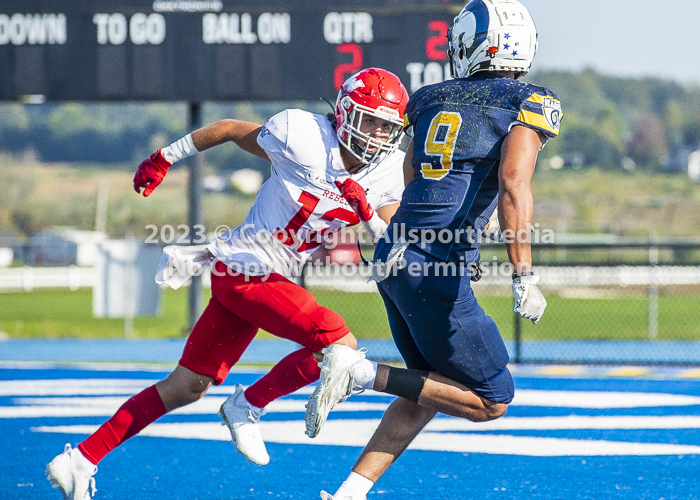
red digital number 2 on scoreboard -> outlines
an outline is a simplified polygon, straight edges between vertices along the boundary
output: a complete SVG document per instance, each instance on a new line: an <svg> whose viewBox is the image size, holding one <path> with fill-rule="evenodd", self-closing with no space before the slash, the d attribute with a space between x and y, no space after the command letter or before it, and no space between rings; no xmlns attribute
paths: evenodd
<svg viewBox="0 0 700 500"><path fill-rule="evenodd" d="M347 63L339 64L334 71L334 83L336 90L339 90L346 78L346 74L348 76L360 71L363 67L363 51L361 46L356 43L346 43L337 45L337 52L343 54L352 54L352 63Z"/></svg>
<svg viewBox="0 0 700 500"><path fill-rule="evenodd" d="M303 225L310 217L320 200L319 198L309 193L302 191L298 200L302 205L299 210L292 218L283 231L277 229L274 234L284 245L293 246L296 242L296 234ZM354 212L341 208L336 208L326 212L321 216L321 220L332 221L336 219L346 222L350 225L359 224L359 219ZM298 249L299 253L319 246L323 243L323 239L328 232L332 231L329 227L319 232L312 231Z"/></svg>
<svg viewBox="0 0 700 500"><path fill-rule="evenodd" d="M443 49L438 49L438 47L447 45L447 33L449 28L448 23L441 21L432 21L428 24L428 28L432 31L435 31L439 34L429 37L426 42L426 54L429 59L438 61L447 60L447 52Z"/></svg>

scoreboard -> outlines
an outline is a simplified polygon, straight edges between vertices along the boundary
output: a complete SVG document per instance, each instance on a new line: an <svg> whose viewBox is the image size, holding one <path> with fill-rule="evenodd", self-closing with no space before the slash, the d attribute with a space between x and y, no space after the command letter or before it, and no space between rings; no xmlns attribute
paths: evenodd
<svg viewBox="0 0 700 500"><path fill-rule="evenodd" d="M334 96L340 85L348 76L364 67L377 66L397 73L411 93L424 85L449 78L446 32L465 0L34 0L0 0L0 101L34 102L76 100L83 101L128 101L309 100Z"/></svg>

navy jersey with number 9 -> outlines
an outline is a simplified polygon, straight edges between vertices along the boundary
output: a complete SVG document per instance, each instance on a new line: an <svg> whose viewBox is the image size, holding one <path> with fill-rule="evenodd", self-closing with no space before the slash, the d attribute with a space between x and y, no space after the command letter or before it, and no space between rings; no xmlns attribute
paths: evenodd
<svg viewBox="0 0 700 500"><path fill-rule="evenodd" d="M472 252L478 249L477 232L482 230L497 204L498 188L498 172L503 141L513 125L521 125L532 128L550 139L558 134L562 116L561 105L555 94L545 88L493 74L484 73L472 77L452 80L421 88L411 96L405 115L407 131L413 135L413 159L414 179L405 189L400 207L391 222L401 224L407 230L424 230L426 234L433 233L434 242L427 243L423 240L422 249L438 259L455 262L477 260ZM439 231L445 229L442 239L436 237Z"/></svg>

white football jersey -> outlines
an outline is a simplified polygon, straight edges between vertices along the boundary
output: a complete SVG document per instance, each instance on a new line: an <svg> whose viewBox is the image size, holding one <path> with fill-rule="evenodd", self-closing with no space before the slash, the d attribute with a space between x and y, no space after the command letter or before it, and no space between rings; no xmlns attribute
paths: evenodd
<svg viewBox="0 0 700 500"><path fill-rule="evenodd" d="M374 164L351 176L345 169L340 153L340 145L327 117L292 108L273 116L264 125L257 139L258 144L265 150L271 162L271 177L263 184L242 226L229 231L210 244L208 248L214 256L235 270L250 275L260 276L274 272L290 278L296 277L310 256L334 232L346 226L359 223L359 219L340 193L334 182L351 178L365 188L368 201L375 210L383 206L400 202L404 186L402 165L405 154L398 150L378 164Z"/></svg>

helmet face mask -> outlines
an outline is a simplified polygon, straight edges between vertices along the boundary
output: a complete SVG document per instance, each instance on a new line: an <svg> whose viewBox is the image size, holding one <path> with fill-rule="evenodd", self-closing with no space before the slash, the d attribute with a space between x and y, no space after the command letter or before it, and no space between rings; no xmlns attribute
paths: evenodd
<svg viewBox="0 0 700 500"><path fill-rule="evenodd" d="M408 98L407 91L397 76L388 71L376 68L368 68L352 76L341 86L336 103L336 133L340 144L365 166L382 159L397 150L402 134L404 113ZM363 121L369 116L390 123L391 128L386 139L382 138L385 134L377 135L363 131ZM374 129L382 126L380 122Z"/></svg>
<svg viewBox="0 0 700 500"><path fill-rule="evenodd" d="M473 0L466 5L455 19L453 25L448 32L448 53L452 78L468 77L480 71L503 71L514 72L517 78L526 74L529 70L537 49L537 31L531 16L525 7L517 0Z"/></svg>
<svg viewBox="0 0 700 500"><path fill-rule="evenodd" d="M390 154L396 150L403 132L403 122L394 117L387 117L373 109L354 103L346 96L345 103L341 102L341 106L348 104L352 110L348 114L348 118L341 127L342 133L346 138L342 143L354 156L365 164L370 164L381 155ZM390 123L391 129L386 139L370 135L363 130L363 121L368 116Z"/></svg>

